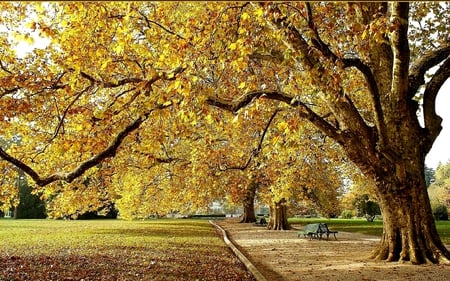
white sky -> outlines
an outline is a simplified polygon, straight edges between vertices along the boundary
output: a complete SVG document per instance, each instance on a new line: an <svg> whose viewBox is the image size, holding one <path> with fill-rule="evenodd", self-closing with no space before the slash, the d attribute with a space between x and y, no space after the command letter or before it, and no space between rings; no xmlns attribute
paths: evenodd
<svg viewBox="0 0 450 281"><path fill-rule="evenodd" d="M436 169L439 163L445 164L450 161L450 79L447 79L443 86L439 92L436 101L436 108L437 114L443 118L442 125L443 128L440 134L436 140L432 148L428 154L425 162L427 166L431 168Z"/></svg>

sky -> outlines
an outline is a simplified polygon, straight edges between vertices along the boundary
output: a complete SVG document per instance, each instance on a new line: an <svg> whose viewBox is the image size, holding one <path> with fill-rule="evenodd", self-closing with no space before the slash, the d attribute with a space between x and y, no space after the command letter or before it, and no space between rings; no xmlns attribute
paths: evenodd
<svg viewBox="0 0 450 281"><path fill-rule="evenodd" d="M436 169L439 163L445 164L450 161L450 79L447 79L443 86L439 92L436 101L436 110L437 114L443 118L442 124L441 124L443 128L440 134L437 138L432 148L428 154L426 158L425 164L430 168Z"/></svg>

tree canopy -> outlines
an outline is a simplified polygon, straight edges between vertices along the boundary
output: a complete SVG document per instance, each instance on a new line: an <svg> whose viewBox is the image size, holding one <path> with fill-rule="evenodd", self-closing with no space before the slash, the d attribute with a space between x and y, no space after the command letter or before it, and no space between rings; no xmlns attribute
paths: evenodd
<svg viewBox="0 0 450 281"><path fill-rule="evenodd" d="M74 2L34 3L2 2L0 73L0 135L5 141L18 140L0 148L1 167L5 184L15 177L11 164L25 172L36 183L35 191L72 211L82 208L66 202L88 202L91 208L111 200L131 207L129 215L198 206L213 198L229 193L213 179L221 162L230 160L240 166L257 156L251 143L258 143L258 134L276 110L281 110L259 148L257 166L263 169L274 200L286 200L291 186L302 186L301 179L310 184L319 185L317 196L336 190L340 159L351 160L375 188L374 192L383 211L384 235L374 258L390 260L407 260L414 263L433 262L448 262L450 256L437 235L425 186L424 159L441 129L441 118L434 112L437 92L449 76L448 4L444 3L385 3L277 2L271 3L233 2ZM19 57L14 47L20 42L33 42L35 34L47 38L49 45ZM3 184L2 198L14 193L14 187ZM205 155L219 161L211 166ZM416 115L423 109L423 125ZM243 134L236 136L237 125ZM143 206L139 202L150 202L154 204ZM321 143L328 147L320 152Z"/></svg>

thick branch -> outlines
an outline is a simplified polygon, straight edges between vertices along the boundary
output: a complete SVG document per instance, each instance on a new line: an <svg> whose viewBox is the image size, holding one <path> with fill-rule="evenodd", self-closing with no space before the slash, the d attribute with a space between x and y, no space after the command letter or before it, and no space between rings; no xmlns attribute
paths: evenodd
<svg viewBox="0 0 450 281"><path fill-rule="evenodd" d="M408 22L409 2L392 2L392 9L391 24L395 25L395 29L391 34L390 38L392 51L394 55L393 62L393 83L391 89L392 94L400 100L404 100L408 98L408 77L410 53L408 37Z"/></svg>
<svg viewBox="0 0 450 281"><path fill-rule="evenodd" d="M409 74L408 81L409 79L409 83L410 99L416 94L419 87L425 83L425 73L431 68L437 65L450 56L450 43L442 45L437 49L427 52L421 56L418 60L414 62L410 69Z"/></svg>
<svg viewBox="0 0 450 281"><path fill-rule="evenodd" d="M365 64L358 58L345 58L341 61L343 61L345 67L354 67L358 69L364 76L367 82L372 104L374 111L374 119L377 132L380 138L381 142L385 142L386 140L385 134L386 128L382 106L380 100L380 95L378 87L374 76L372 71L370 67Z"/></svg>
<svg viewBox="0 0 450 281"><path fill-rule="evenodd" d="M442 129L441 122L442 122L442 118L436 114L435 105L437 95L440 89L445 82L450 76L450 57L445 60L445 61L436 72L428 83L425 90L423 102L424 118L425 127L428 131L429 135L428 136L429 141L428 145L430 149L432 144L439 134Z"/></svg>
<svg viewBox="0 0 450 281"><path fill-rule="evenodd" d="M56 173L46 177L42 177L33 169L28 165L10 155L0 147L0 157L21 169L33 179L38 186L45 186L56 181L63 180L67 182L71 182L78 177L85 173L89 169L95 166L105 159L107 158L114 157L119 147L125 138L127 136L139 128L142 124L154 110L162 109L168 107L161 105L150 110L123 129L116 137L108 147L98 154L91 158L83 162L76 168L72 171L67 173Z"/></svg>
<svg viewBox="0 0 450 281"><path fill-rule="evenodd" d="M327 44L322 40L317 29L317 27L313 19L314 19L311 6L309 2L306 2L305 5L307 10L308 18L308 26L313 32L314 36L315 37L311 39L311 41L315 47L321 51L323 55L329 58L335 62L338 58L331 50Z"/></svg>
<svg viewBox="0 0 450 281"><path fill-rule="evenodd" d="M147 111L133 122L127 126L120 132L109 146L97 155L83 162L76 168L72 171L67 173L56 173L46 177L42 177L33 169L25 163L17 159L10 155L0 147L0 157L21 169L27 174L40 186L45 186L53 182L61 180L71 182L91 168L98 164L106 158L114 157L119 147L127 135L138 129L154 110L158 110L166 108L172 105L172 103L164 105L159 105ZM171 80L175 79L176 75L184 71L184 67L179 67L170 72L159 73L146 82L150 85L160 79ZM93 83L95 80L90 76L86 74L82 74Z"/></svg>
<svg viewBox="0 0 450 281"><path fill-rule="evenodd" d="M205 101L209 104L235 113L248 105L254 100L260 98L266 98L283 102L293 107L299 108L299 115L304 118L310 121L327 135L339 142L343 141L343 137L339 131L335 127L328 123L325 119L318 115L305 104L299 100L294 100L290 95L273 90L265 90L261 91L252 91L242 96L236 102L224 100L214 97L210 97Z"/></svg>

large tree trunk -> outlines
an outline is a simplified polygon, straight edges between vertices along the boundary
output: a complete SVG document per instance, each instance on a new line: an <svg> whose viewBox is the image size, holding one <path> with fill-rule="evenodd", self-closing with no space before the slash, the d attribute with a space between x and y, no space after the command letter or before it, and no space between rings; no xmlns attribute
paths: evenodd
<svg viewBox="0 0 450 281"><path fill-rule="evenodd" d="M450 259L449 253L441 241L437 232L427 192L423 173L419 173L413 177L403 177L385 175L381 181L377 182L377 193L383 216L383 234L378 248L373 251L372 257L378 260L397 261L409 261L414 264L431 263L448 263ZM399 181L402 177L404 181Z"/></svg>
<svg viewBox="0 0 450 281"><path fill-rule="evenodd" d="M270 220L268 224L267 228L273 230L289 230L290 228L287 218L287 209L286 198L285 200L284 198L277 202L274 202L270 207Z"/></svg>
<svg viewBox="0 0 450 281"><path fill-rule="evenodd" d="M254 203L256 191L258 184L256 183L250 183L245 193L242 201L243 205L243 210L244 212L241 220L240 223L252 223L256 222L256 219L254 209Z"/></svg>

